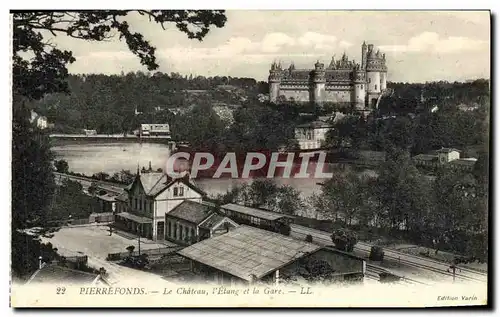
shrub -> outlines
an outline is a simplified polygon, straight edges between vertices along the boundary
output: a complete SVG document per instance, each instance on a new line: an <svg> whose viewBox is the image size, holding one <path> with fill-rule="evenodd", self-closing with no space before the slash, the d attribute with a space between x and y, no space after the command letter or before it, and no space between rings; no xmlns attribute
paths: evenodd
<svg viewBox="0 0 500 317"><path fill-rule="evenodd" d="M369 258L370 260L375 261L382 261L384 256L384 252L382 247L378 246L372 246L370 251Z"/></svg>
<svg viewBox="0 0 500 317"><path fill-rule="evenodd" d="M131 245L127 247L126 250L131 254L133 254L135 247L136 246Z"/></svg>
<svg viewBox="0 0 500 317"><path fill-rule="evenodd" d="M312 243L313 241L313 237L311 235L307 235L305 238L305 241L308 242Z"/></svg>
<svg viewBox="0 0 500 317"><path fill-rule="evenodd" d="M342 251L351 252L353 251L354 247L357 242L357 237L355 233L349 230L345 229L336 229L338 230L334 230L331 236L332 241L335 245L335 249L336 248Z"/></svg>

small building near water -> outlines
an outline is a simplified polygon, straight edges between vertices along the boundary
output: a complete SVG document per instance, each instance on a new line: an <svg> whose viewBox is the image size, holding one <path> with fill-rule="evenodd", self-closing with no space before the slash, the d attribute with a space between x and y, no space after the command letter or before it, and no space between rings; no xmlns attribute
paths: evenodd
<svg viewBox="0 0 500 317"><path fill-rule="evenodd" d="M429 154L421 154L417 155L412 158L416 165L422 167L433 169L440 167L444 167L449 168L454 170L467 171L471 171L474 167L477 160L476 158L461 158L460 151L456 149L452 148L442 148Z"/></svg>
<svg viewBox="0 0 500 317"><path fill-rule="evenodd" d="M322 147L322 143L326 140L326 136L327 132L333 128L333 124L318 120L312 122L299 125L295 128L295 136L299 144L300 150L308 150L319 149Z"/></svg>

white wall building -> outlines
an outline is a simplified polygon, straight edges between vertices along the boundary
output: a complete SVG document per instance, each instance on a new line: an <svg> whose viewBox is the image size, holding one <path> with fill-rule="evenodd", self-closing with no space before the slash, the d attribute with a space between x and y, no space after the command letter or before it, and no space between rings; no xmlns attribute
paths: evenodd
<svg viewBox="0 0 500 317"><path fill-rule="evenodd" d="M299 144L301 150L308 150L317 149L321 148L322 143L326 138L326 133L334 127L330 124L322 121L314 121L309 123L298 125L295 129L295 136Z"/></svg>
<svg viewBox="0 0 500 317"><path fill-rule="evenodd" d="M46 129L48 126L48 122L46 117L44 116L38 115L36 112L32 111L31 112L30 122L35 125L39 128L42 129Z"/></svg>
<svg viewBox="0 0 500 317"><path fill-rule="evenodd" d="M163 173L144 173L138 175L132 184L128 186L123 194L117 197L117 211L116 220L117 226L155 240L163 240L165 235L165 215L185 200L191 200L201 203L202 199L203 191L196 187L189 177L174 179Z"/></svg>

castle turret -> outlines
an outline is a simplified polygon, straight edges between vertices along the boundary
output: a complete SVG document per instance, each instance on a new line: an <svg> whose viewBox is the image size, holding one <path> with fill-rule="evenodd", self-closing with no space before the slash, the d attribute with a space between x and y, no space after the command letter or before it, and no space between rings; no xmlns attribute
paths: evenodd
<svg viewBox="0 0 500 317"><path fill-rule="evenodd" d="M313 73L314 101L316 103L321 103L325 100L324 99L326 80L326 74L324 66L324 64L319 62L319 59L315 65L315 69Z"/></svg>
<svg viewBox="0 0 500 317"><path fill-rule="evenodd" d="M269 93L270 101L275 103L278 99L279 95L281 79L281 65L279 65L275 62L274 61L269 72L269 76L268 80L269 84Z"/></svg>
<svg viewBox="0 0 500 317"><path fill-rule="evenodd" d="M357 64L353 71L353 86L354 90L353 99L353 103L356 110L365 110L366 90L366 74L364 70L365 69L361 69L361 65Z"/></svg>
<svg viewBox="0 0 500 317"><path fill-rule="evenodd" d="M381 59L381 85L380 83L382 92L383 91L387 89L387 70L385 53L383 53Z"/></svg>
<svg viewBox="0 0 500 317"><path fill-rule="evenodd" d="M366 69L367 50L367 46L365 40L362 45L362 55L361 53L362 58L362 62L361 67L362 69Z"/></svg>

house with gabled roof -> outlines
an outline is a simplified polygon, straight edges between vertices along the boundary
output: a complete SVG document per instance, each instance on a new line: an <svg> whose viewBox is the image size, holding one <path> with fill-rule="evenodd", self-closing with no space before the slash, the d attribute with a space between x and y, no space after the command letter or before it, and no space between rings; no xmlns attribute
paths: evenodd
<svg viewBox="0 0 500 317"><path fill-rule="evenodd" d="M232 220L214 211L213 206L190 200L186 200L177 206L165 215L166 223L166 233L165 238L179 244L191 244L226 232L239 226Z"/></svg>
<svg viewBox="0 0 500 317"><path fill-rule="evenodd" d="M244 225L240 225L236 228L218 236L198 242L176 252L190 261L190 268L193 273L202 277L205 281L223 285L246 285L256 283L271 284L282 284L282 283L303 285L309 281L315 281L326 280L338 282L362 282L366 271L366 263L363 259L345 252L285 236L281 234Z"/></svg>
<svg viewBox="0 0 500 317"><path fill-rule="evenodd" d="M117 205L116 210L115 225L119 228L155 240L164 240L165 236L165 215L172 211L175 207L187 200L201 202L202 198L205 194L202 190L195 185L188 175L181 178L173 178L163 173L138 173L132 184L126 187L124 192L116 198Z"/></svg>

